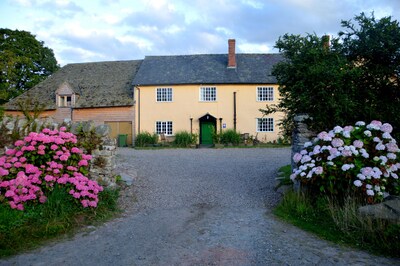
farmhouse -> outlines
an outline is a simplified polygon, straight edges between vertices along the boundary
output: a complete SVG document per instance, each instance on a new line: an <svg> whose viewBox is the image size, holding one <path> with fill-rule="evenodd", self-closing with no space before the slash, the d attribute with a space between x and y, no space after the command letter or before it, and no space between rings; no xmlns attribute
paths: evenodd
<svg viewBox="0 0 400 266"><path fill-rule="evenodd" d="M70 64L65 66L48 78L27 92L5 104L6 113L14 115L20 114L18 103L27 98L35 99L46 106L43 116L52 116L56 122L93 120L97 124L109 124L112 129L112 136L115 137L119 134L128 134L128 145L133 143L136 134L145 131L162 135L172 139L177 131L186 131L198 134L198 142L205 145L212 144L212 135L215 131L220 132L227 129L233 129L247 135L255 137L261 141L275 141L280 133L277 125L283 114L278 113L264 118L259 108L265 108L266 104L276 104L280 100L275 77L271 75L272 67L282 59L281 54L235 54L235 40L231 39L228 43L228 54L185 55L169 56L147 56L141 60Z"/></svg>

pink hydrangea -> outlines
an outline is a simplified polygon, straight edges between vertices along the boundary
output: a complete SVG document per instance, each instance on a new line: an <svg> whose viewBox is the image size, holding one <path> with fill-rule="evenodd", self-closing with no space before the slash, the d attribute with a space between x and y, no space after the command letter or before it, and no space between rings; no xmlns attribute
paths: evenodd
<svg viewBox="0 0 400 266"><path fill-rule="evenodd" d="M13 149L7 149L5 153L7 155L11 156L15 154L17 152Z"/></svg>
<svg viewBox="0 0 400 266"><path fill-rule="evenodd" d="M67 161L69 157L68 155L64 154L62 155L61 155L59 159L62 161Z"/></svg>
<svg viewBox="0 0 400 266"><path fill-rule="evenodd" d="M82 159L87 160L91 160L92 158L93 157L89 154L82 154Z"/></svg>
<svg viewBox="0 0 400 266"><path fill-rule="evenodd" d="M55 130L45 129L38 133L32 132L22 140L15 143L16 149L8 149L5 156L0 157L0 176L6 176L11 180L2 180L0 177L0 192L7 200L11 208L19 210L23 210L25 202L32 200L38 200L41 204L47 200L44 192L53 187L56 181L59 185L67 187L72 185L75 189L70 190L70 194L74 197L85 201L81 201L82 206L87 207L92 207L97 206L98 198L98 193L104 189L94 181L90 180L80 172L74 165L78 165L85 168L91 158L91 156L82 152L79 148L72 145L78 142L76 136L69 132L65 132L66 128L61 128L60 131ZM54 160L35 166L37 156L47 155L51 155L45 158L52 158ZM66 173L63 174L65 168L73 173L73 177ZM71 160L72 165L67 164L72 153L76 154ZM7 169L17 169L17 171L11 171Z"/></svg>
<svg viewBox="0 0 400 266"><path fill-rule="evenodd" d="M26 143L22 140L18 140L13 144L18 147L21 146L22 146Z"/></svg>
<svg viewBox="0 0 400 266"><path fill-rule="evenodd" d="M10 173L9 172L8 170L1 167L0 168L0 176L6 176Z"/></svg>
<svg viewBox="0 0 400 266"><path fill-rule="evenodd" d="M81 153L81 150L79 148L75 147L74 146L71 150L72 153L79 153L77 154Z"/></svg>
<svg viewBox="0 0 400 266"><path fill-rule="evenodd" d="M58 149L58 145L54 144L52 144L50 148L52 150L57 150Z"/></svg>
<svg viewBox="0 0 400 266"><path fill-rule="evenodd" d="M88 164L87 160L83 160L85 159L81 160L80 160L78 164L78 166L87 166Z"/></svg>

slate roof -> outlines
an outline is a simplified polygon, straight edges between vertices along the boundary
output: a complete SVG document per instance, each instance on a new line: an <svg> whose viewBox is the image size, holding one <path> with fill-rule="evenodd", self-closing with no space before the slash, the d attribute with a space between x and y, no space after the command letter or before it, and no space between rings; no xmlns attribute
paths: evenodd
<svg viewBox="0 0 400 266"><path fill-rule="evenodd" d="M185 84L269 84L277 82L275 77L271 75L272 67L278 62L283 60L282 54L236 54L236 58L237 68L227 68L228 58L228 54L209 54L207 55L189 55L167 56L146 56L138 72L133 81L133 85L162 85Z"/></svg>
<svg viewBox="0 0 400 266"><path fill-rule="evenodd" d="M134 104L133 100L132 81L143 60L132 60L130 61L120 61L100 62L69 64L63 67L51 76L28 91L5 104L4 106L6 110L18 110L17 101L32 98L36 99L41 103L45 104L47 110L56 109L56 90L65 82L80 96L75 104L74 108L106 107L115 106L130 106Z"/></svg>

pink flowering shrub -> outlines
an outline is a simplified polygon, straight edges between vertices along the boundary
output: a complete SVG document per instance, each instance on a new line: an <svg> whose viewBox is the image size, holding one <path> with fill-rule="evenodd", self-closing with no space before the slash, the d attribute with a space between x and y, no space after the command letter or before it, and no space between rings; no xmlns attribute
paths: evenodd
<svg viewBox="0 0 400 266"><path fill-rule="evenodd" d="M311 142L305 143L304 148L300 153L296 153L293 157L294 162L297 163L298 168L293 170L291 177L292 180L298 180L305 185L307 189L316 195L323 194L327 194L340 197L353 192L359 197L369 203L373 203L381 201L387 195L398 195L400 191L398 172L400 168L400 150L395 139L390 135L393 129L391 125L387 123L382 124L380 121L372 121L369 125L361 121L352 126L347 126L343 128L339 126L328 132L322 132Z"/></svg>
<svg viewBox="0 0 400 266"><path fill-rule="evenodd" d="M76 136L70 132L66 132L63 126L59 131L45 128L40 133L32 132L22 140L15 141L15 149L8 149L5 155L0 158L0 202L8 202L12 209L23 210L26 203L31 202L36 202L43 203L47 200L46 196L56 185L65 188L74 199L85 207L96 207L98 202L98 195L103 189L97 182L89 179L86 176L88 172L88 162L91 158L91 155L85 154L76 146L77 140Z"/></svg>

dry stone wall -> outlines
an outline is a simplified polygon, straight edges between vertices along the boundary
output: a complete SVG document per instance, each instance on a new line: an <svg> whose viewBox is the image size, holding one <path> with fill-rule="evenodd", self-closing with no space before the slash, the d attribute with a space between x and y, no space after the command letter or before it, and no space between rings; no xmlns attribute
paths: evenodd
<svg viewBox="0 0 400 266"><path fill-rule="evenodd" d="M300 114L300 115L295 116L294 121L295 126L292 135L292 142L291 163L292 169L296 168L296 165L293 160L293 155L296 153L300 152L304 147L304 143L309 142L314 136L315 138L316 134L310 130L309 130L305 121L310 118L308 115L304 114Z"/></svg>

